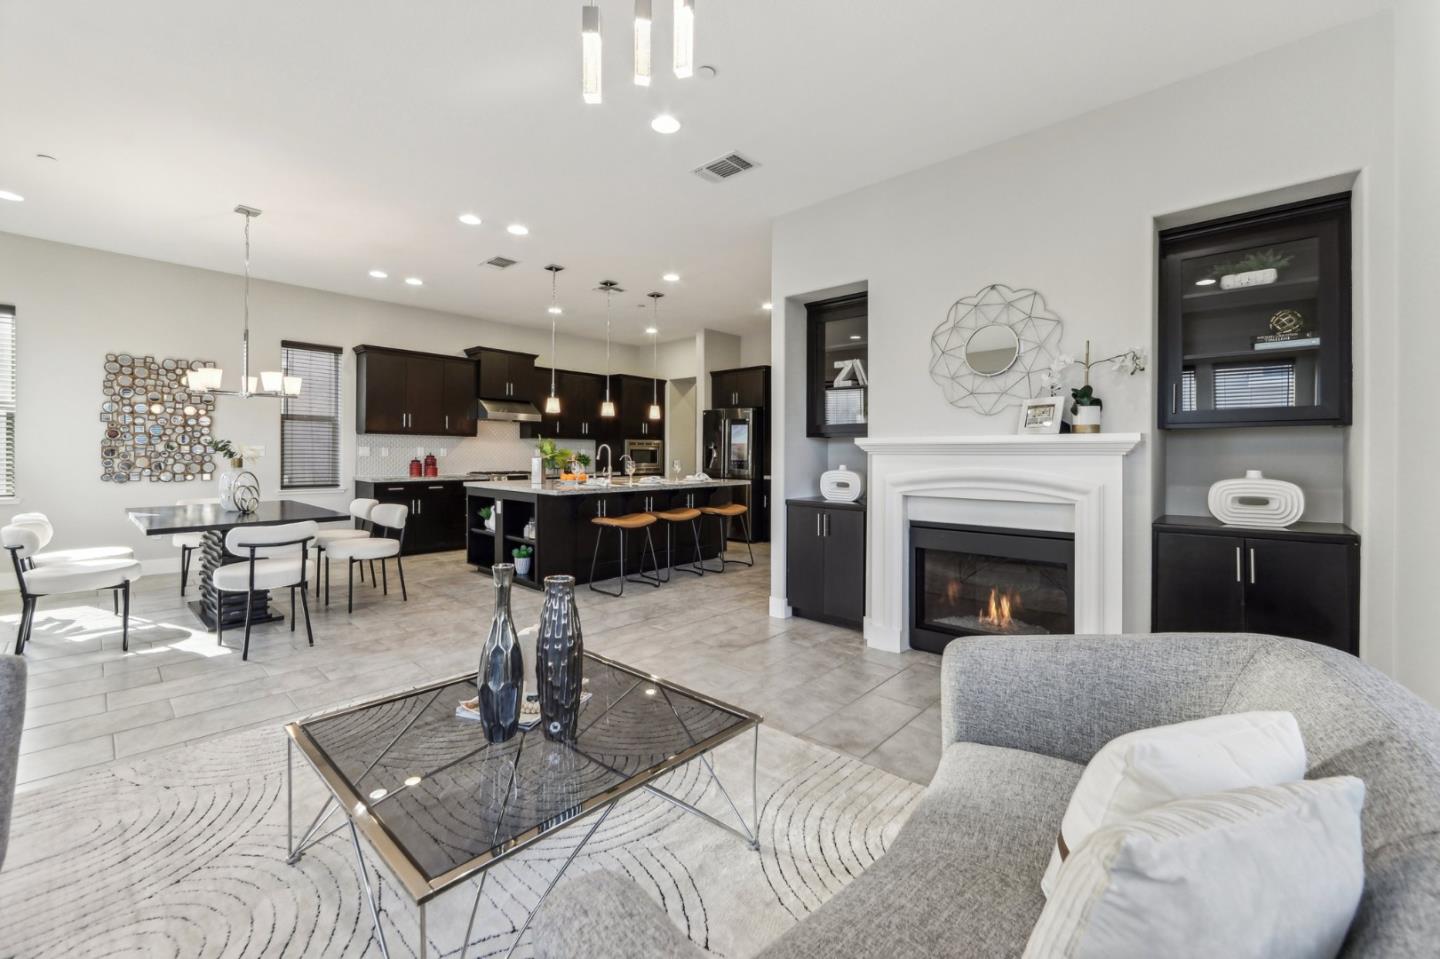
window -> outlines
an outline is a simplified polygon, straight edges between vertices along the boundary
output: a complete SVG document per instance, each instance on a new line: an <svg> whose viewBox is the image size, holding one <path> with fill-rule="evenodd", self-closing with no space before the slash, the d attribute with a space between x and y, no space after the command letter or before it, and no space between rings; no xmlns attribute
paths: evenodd
<svg viewBox="0 0 1440 959"><path fill-rule="evenodd" d="M281 486L286 489L332 488L340 486L340 382L341 348L284 341L281 345L283 374L302 377L302 391L298 397L281 399Z"/></svg>
<svg viewBox="0 0 1440 959"><path fill-rule="evenodd" d="M1215 368L1215 410L1262 407L1292 407L1296 405L1296 378L1294 361L1258 364L1239 364Z"/></svg>
<svg viewBox="0 0 1440 959"><path fill-rule="evenodd" d="M15 307L0 304L0 497L12 497L16 495L15 476L16 357Z"/></svg>

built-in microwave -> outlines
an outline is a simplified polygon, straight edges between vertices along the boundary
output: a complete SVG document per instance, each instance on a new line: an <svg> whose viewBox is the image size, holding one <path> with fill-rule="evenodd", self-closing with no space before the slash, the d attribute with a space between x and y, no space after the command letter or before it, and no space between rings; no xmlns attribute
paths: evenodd
<svg viewBox="0 0 1440 959"><path fill-rule="evenodd" d="M663 442L658 440L627 439L624 444L624 452L636 465L636 473L642 475L664 475Z"/></svg>

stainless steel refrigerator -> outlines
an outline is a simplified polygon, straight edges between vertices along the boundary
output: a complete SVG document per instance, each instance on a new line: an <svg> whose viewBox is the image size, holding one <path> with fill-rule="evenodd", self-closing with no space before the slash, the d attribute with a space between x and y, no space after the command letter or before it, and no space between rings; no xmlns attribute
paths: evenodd
<svg viewBox="0 0 1440 959"><path fill-rule="evenodd" d="M749 508L752 538L757 542L769 542L769 476L767 424L765 410L756 408L723 408L706 410L703 417L702 471L712 478L749 480L744 501ZM733 536L742 536L742 529L738 523L733 526Z"/></svg>

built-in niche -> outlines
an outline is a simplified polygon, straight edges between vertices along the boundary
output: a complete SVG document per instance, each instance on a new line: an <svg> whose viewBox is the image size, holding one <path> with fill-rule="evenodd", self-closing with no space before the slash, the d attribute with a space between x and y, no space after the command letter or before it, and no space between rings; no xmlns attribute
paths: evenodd
<svg viewBox="0 0 1440 959"><path fill-rule="evenodd" d="M807 304L807 436L814 438L845 438L866 436L868 432L868 294L860 293Z"/></svg>

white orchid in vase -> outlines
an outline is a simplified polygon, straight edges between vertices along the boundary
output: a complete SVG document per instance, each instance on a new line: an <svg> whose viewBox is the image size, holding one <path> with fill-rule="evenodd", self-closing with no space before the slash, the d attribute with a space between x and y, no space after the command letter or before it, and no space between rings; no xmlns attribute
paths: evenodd
<svg viewBox="0 0 1440 959"><path fill-rule="evenodd" d="M1074 418L1074 429L1078 432L1099 432L1100 414L1104 402L1095 394L1090 381L1091 369L1106 364L1112 364L1117 372L1132 376L1146 370L1146 357L1142 350L1135 348L1101 359L1091 359L1091 342L1086 340L1084 359L1079 360L1068 354L1059 354L1051 364L1041 375L1041 382L1050 396L1059 395L1065 387L1065 372L1076 365L1084 370L1082 386L1071 388L1072 403L1070 411Z"/></svg>

